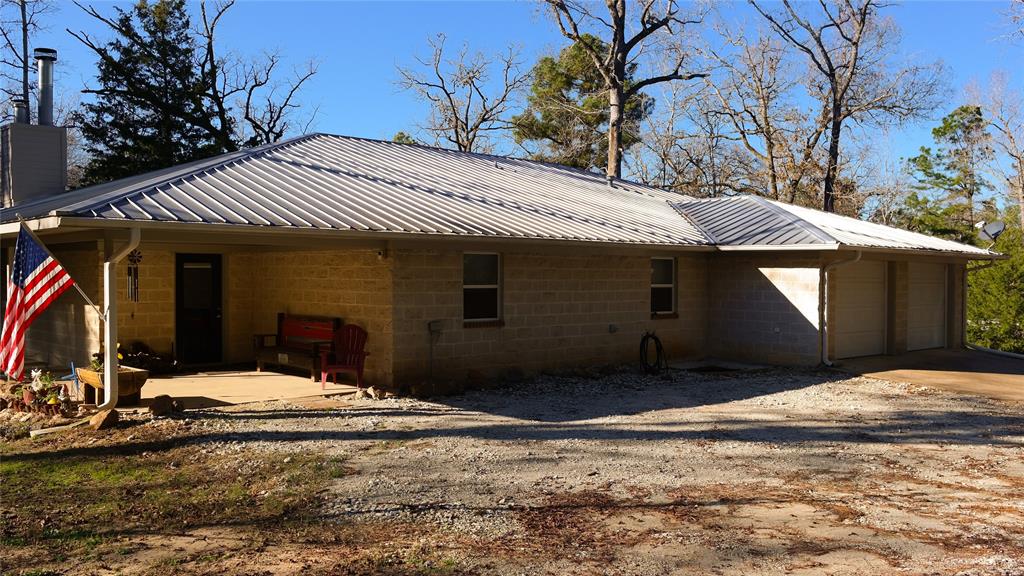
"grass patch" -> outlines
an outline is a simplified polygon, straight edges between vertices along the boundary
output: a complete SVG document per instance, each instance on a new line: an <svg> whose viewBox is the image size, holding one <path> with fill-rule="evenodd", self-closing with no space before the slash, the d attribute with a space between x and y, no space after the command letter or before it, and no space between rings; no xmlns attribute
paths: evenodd
<svg viewBox="0 0 1024 576"><path fill-rule="evenodd" d="M138 454L112 446L109 450L68 450L63 453L47 452L47 447L26 443L4 447L0 471L0 498L9 512L0 519L0 544L5 548L42 548L46 552L39 557L37 567L68 558L115 554L125 546L115 540L122 535L174 533L205 526L247 526L272 529L291 519L306 517L316 502L316 494L332 480L350 473L343 459L316 455L293 455L286 463L280 455L220 455L207 453L194 446L182 446Z"/></svg>

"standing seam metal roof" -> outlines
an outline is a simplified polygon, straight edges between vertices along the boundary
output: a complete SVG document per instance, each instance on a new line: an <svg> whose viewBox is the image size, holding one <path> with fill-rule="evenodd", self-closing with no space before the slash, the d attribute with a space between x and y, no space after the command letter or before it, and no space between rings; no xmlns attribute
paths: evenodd
<svg viewBox="0 0 1024 576"><path fill-rule="evenodd" d="M679 196L623 181L610 188L602 176L556 165L388 142L315 134L278 144L196 163L142 177L87 188L18 207L19 214L27 219L55 212L64 215L117 220L204 223L454 235L535 238L663 245L706 245L710 242L692 223L680 218L666 200Z"/></svg>
<svg viewBox="0 0 1024 576"><path fill-rule="evenodd" d="M17 216L32 218L55 214L97 219L233 225L262 228L278 227L459 236L549 239L671 246L717 246L739 248L796 247L834 249L839 246L941 252L986 257L997 255L988 250L851 218L749 196L698 199L618 179L609 187L603 175L547 163L333 135L313 134L288 141L224 155L79 190L16 206ZM13 220L15 210L5 210L4 221Z"/></svg>

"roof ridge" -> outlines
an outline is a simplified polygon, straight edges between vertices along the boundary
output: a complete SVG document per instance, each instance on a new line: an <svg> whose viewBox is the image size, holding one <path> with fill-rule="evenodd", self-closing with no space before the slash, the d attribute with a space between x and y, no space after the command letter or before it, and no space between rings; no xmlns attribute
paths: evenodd
<svg viewBox="0 0 1024 576"><path fill-rule="evenodd" d="M706 228L694 217L686 212L684 205L690 203L697 203L703 199L694 199L690 201L670 201L666 199L665 201L679 214L684 218L699 231L706 236L712 245L718 245L721 241L711 232Z"/></svg>
<svg viewBox="0 0 1024 576"><path fill-rule="evenodd" d="M744 195L744 197L752 199L762 204L819 239L826 243L838 244L842 244L838 239L824 231L819 227L811 223L785 208L782 203L758 196L754 195Z"/></svg>
<svg viewBox="0 0 1024 576"><path fill-rule="evenodd" d="M603 174L590 170L553 162L513 156L478 152L470 152L451 149L427 144L417 143L396 142L392 140L337 134L326 132L318 132L311 135L324 136L345 139L424 149L459 155L464 155L490 159L525 163L551 167L576 173L598 179L605 178ZM617 177L614 181L646 189L653 189L664 192L670 192L654 186L633 180ZM644 194L656 198L658 197L645 191L629 190L631 192Z"/></svg>

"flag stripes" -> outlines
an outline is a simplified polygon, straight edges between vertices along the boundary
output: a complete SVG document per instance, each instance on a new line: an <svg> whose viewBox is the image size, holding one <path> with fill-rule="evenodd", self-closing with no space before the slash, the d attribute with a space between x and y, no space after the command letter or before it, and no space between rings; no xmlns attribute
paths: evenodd
<svg viewBox="0 0 1024 576"><path fill-rule="evenodd" d="M54 259L23 224L17 240L11 276L7 285L8 299L4 314L2 335L0 333L0 369L11 379L20 380L24 373L25 334L33 321L64 292L73 286L74 282L63 267Z"/></svg>

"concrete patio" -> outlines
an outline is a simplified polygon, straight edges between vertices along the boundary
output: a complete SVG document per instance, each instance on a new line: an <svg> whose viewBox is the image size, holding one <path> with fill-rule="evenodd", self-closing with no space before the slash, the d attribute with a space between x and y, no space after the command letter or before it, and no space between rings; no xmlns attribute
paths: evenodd
<svg viewBox="0 0 1024 576"><path fill-rule="evenodd" d="M887 380L906 382L960 393L975 394L1006 401L1024 402L1024 360L972 349L937 349L912 352L895 356L876 356L844 360L842 364L837 367L849 373Z"/></svg>
<svg viewBox="0 0 1024 576"><path fill-rule="evenodd" d="M357 388L346 384L333 385L329 381L325 389L321 389L321 384L306 377L269 372L243 371L213 371L169 377L155 377L148 380L142 391L142 404L163 393L183 402L186 408L202 408L277 400L286 400L352 393Z"/></svg>

